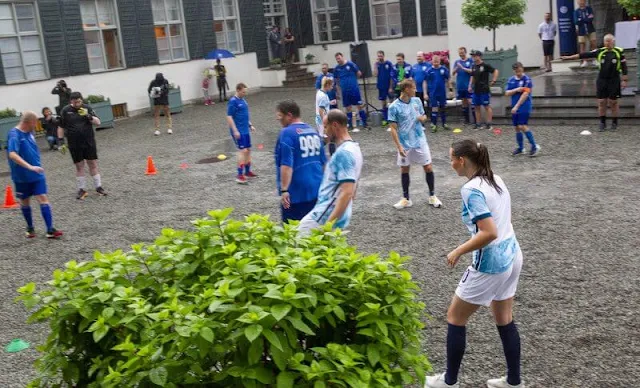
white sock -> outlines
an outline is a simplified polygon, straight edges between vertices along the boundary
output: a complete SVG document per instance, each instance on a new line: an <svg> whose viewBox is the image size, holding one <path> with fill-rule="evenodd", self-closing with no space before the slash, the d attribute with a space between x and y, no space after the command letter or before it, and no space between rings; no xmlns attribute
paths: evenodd
<svg viewBox="0 0 640 388"><path fill-rule="evenodd" d="M101 179L100 174L97 174L93 176L93 177L95 188L97 188L101 187Z"/></svg>
<svg viewBox="0 0 640 388"><path fill-rule="evenodd" d="M83 176L79 176L81 177L76 177L77 182L77 186L78 190L83 189L85 189L85 177Z"/></svg>

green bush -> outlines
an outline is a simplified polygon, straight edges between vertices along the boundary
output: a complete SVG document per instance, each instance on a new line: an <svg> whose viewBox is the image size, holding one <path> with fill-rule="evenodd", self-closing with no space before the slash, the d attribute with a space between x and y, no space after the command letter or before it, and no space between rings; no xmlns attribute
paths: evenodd
<svg viewBox="0 0 640 388"><path fill-rule="evenodd" d="M274 66L281 65L282 63L282 59L280 58L275 58L271 60L270 61L270 65Z"/></svg>
<svg viewBox="0 0 640 388"><path fill-rule="evenodd" d="M9 108L7 108L3 110L0 110L0 119L10 118L19 117L19 115L15 109Z"/></svg>
<svg viewBox="0 0 640 388"><path fill-rule="evenodd" d="M107 101L107 99L102 95L88 95L85 100L85 103L90 104L98 103Z"/></svg>
<svg viewBox="0 0 640 388"><path fill-rule="evenodd" d="M430 366L420 349L424 305L416 301L417 287L403 266L406 259L393 252L386 259L376 255L364 256L348 244L341 231L332 231L330 225L307 238L298 238L294 227L276 225L263 215L249 215L242 221L227 218L232 209L209 211L210 218L193 221L195 232L164 229L153 245L133 245L131 252L95 253L93 261L67 263L64 270L56 270L44 289L37 291L34 282L19 289L20 299L33 313L28 322L48 322L51 332L36 363L39 374L30 387L74 386L81 387L329 387L397 387L423 379Z"/></svg>

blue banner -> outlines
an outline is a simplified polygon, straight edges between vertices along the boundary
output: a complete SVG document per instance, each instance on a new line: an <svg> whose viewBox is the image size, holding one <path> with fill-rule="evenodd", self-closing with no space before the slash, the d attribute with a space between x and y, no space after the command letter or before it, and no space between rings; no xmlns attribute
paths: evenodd
<svg viewBox="0 0 640 388"><path fill-rule="evenodd" d="M574 13L574 0L557 0L559 41L560 55L572 55L577 53L577 38L573 19Z"/></svg>

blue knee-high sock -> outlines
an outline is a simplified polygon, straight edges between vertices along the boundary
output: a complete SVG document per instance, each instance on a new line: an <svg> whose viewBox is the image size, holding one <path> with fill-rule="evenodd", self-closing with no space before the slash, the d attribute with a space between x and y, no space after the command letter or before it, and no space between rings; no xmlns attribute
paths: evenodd
<svg viewBox="0 0 640 388"><path fill-rule="evenodd" d="M239 164L237 170L239 176L242 175L243 175L244 167L244 165L243 164Z"/></svg>
<svg viewBox="0 0 640 388"><path fill-rule="evenodd" d="M537 148L536 141L535 143L534 137L532 132L528 130L526 130L525 133L526 136L533 149Z"/></svg>
<svg viewBox="0 0 640 388"><path fill-rule="evenodd" d="M249 174L249 173L251 170L251 163L249 162L244 165L245 174Z"/></svg>
<svg viewBox="0 0 640 388"><path fill-rule="evenodd" d="M366 127L367 125L367 114L365 110L360 110L359 113L360 118L363 126Z"/></svg>
<svg viewBox="0 0 640 388"><path fill-rule="evenodd" d="M386 107L384 108L383 109L383 117L386 122L388 119L388 108Z"/></svg>
<svg viewBox="0 0 640 388"><path fill-rule="evenodd" d="M524 136L522 132L516 132L516 139L517 141L518 149L522 150L524 147Z"/></svg>
<svg viewBox="0 0 640 388"><path fill-rule="evenodd" d="M447 120L446 110L442 109L440 112L440 115L443 126L446 125L446 118Z"/></svg>
<svg viewBox="0 0 640 388"><path fill-rule="evenodd" d="M403 197L408 200L409 199L409 195L410 177L409 173L401 173L401 178L403 194Z"/></svg>
<svg viewBox="0 0 640 388"><path fill-rule="evenodd" d="M348 124L348 128L353 128L353 113L351 112L347 112Z"/></svg>
<svg viewBox="0 0 640 388"><path fill-rule="evenodd" d="M41 204L40 207L41 214L45 222L46 226L48 232L52 230L53 228L53 220L51 208L49 204Z"/></svg>
<svg viewBox="0 0 640 388"><path fill-rule="evenodd" d="M435 125L437 124L438 112L433 110L432 109L431 116L431 122L434 126Z"/></svg>
<svg viewBox="0 0 640 388"><path fill-rule="evenodd" d="M520 362L521 350L519 333L517 327L513 321L505 326L497 326L503 344L503 348L507 364L507 382L512 385L517 385L521 383L520 372Z"/></svg>
<svg viewBox="0 0 640 388"><path fill-rule="evenodd" d="M466 326L456 326L448 323L447 344L447 369L445 375L445 383L451 385L455 384L457 382L459 369L465 352L466 342Z"/></svg>
<svg viewBox="0 0 640 388"><path fill-rule="evenodd" d="M33 226L32 211L30 206L21 206L21 210L24 217L27 223L28 228L31 229L33 228Z"/></svg>
<svg viewBox="0 0 640 388"><path fill-rule="evenodd" d="M469 123L470 121L469 114L470 110L469 107L463 107L462 109L465 123Z"/></svg>

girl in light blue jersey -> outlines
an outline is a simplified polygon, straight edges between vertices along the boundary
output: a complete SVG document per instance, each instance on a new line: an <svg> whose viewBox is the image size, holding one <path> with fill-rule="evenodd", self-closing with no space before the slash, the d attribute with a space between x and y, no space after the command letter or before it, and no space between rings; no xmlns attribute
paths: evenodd
<svg viewBox="0 0 640 388"><path fill-rule="evenodd" d="M487 380L488 388L525 388L520 376L520 337L512 315L513 301L522 265L523 257L511 223L511 203L509 191L501 178L492 172L487 147L472 140L463 140L454 143L450 150L451 166L459 176L466 176L468 180L461 189L462 201L462 219L472 235L470 239L450 252L447 257L448 265L453 268L464 254L472 253L472 263L464 273L455 293L447 314L448 327L447 342L447 368L445 373L427 377L426 387L433 388L459 387L458 373L466 347L466 325L469 319L480 306L490 306L502 341L507 364L507 377Z"/></svg>

